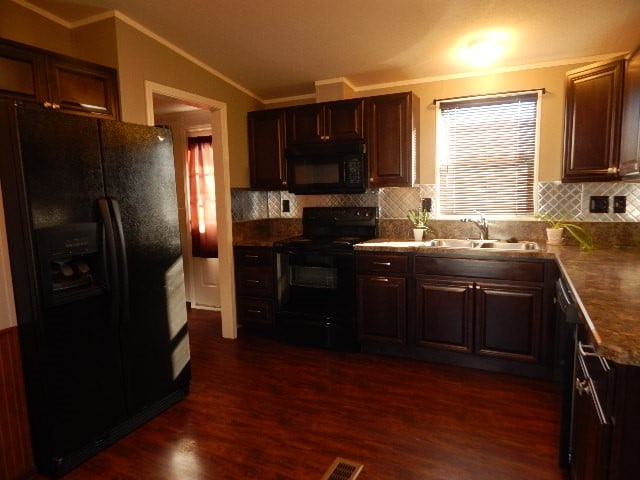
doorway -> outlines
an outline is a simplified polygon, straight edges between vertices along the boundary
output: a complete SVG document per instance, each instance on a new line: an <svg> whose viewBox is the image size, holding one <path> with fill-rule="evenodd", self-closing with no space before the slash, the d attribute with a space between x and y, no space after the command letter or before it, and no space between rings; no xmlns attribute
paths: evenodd
<svg viewBox="0 0 640 480"><path fill-rule="evenodd" d="M200 309L219 310L221 314L222 334L224 338L236 338L237 330L233 268L231 206L226 118L226 104L151 82L146 82L147 108L147 120L149 124L162 124L172 128L176 163L176 181L178 190L180 226L182 240L187 298L193 308ZM188 202L186 192L187 179L186 164L187 136L211 135L214 163L215 193L216 212L218 227L218 258L214 259L192 257L190 230L188 226Z"/></svg>

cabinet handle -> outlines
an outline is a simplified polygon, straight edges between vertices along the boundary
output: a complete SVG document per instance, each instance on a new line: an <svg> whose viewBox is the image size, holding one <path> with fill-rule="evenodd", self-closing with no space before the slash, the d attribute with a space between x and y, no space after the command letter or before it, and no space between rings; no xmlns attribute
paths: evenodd
<svg viewBox="0 0 640 480"><path fill-rule="evenodd" d="M262 312L262 310L250 309L248 309L247 312L253 314L261 314Z"/></svg>
<svg viewBox="0 0 640 480"><path fill-rule="evenodd" d="M387 278L383 277L374 277L373 279L374 281L383 282L388 282L391 281Z"/></svg>
<svg viewBox="0 0 640 480"><path fill-rule="evenodd" d="M583 394L587 395L591 395L591 389L588 380L581 380L577 377L575 381L575 386L576 390L580 396Z"/></svg>
<svg viewBox="0 0 640 480"><path fill-rule="evenodd" d="M592 344L584 344L580 341L578 341L577 348L581 356L586 357L596 357L600 362L604 370L609 372L610 368L606 359L600 355L596 353L595 348Z"/></svg>
<svg viewBox="0 0 640 480"><path fill-rule="evenodd" d="M54 103L51 104L53 105L51 105L53 109L59 109L62 107L58 104Z"/></svg>
<svg viewBox="0 0 640 480"><path fill-rule="evenodd" d="M53 104L51 102L47 101L46 101L42 103L45 108L52 108Z"/></svg>
<svg viewBox="0 0 640 480"><path fill-rule="evenodd" d="M245 259L257 259L260 257L257 255L246 254L245 257Z"/></svg>
<svg viewBox="0 0 640 480"><path fill-rule="evenodd" d="M246 283L259 284L262 282L259 280L252 279L248 279L247 278Z"/></svg>
<svg viewBox="0 0 640 480"><path fill-rule="evenodd" d="M391 266L391 262L381 262L373 261L372 264L376 265L387 266Z"/></svg>
<svg viewBox="0 0 640 480"><path fill-rule="evenodd" d="M620 170L616 167L609 167L607 170L607 175L617 175L619 171Z"/></svg>

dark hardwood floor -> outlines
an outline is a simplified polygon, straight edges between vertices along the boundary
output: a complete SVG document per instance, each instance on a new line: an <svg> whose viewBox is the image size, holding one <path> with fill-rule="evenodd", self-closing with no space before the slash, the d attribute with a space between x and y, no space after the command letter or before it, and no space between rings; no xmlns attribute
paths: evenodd
<svg viewBox="0 0 640 480"><path fill-rule="evenodd" d="M338 455L365 465L358 479L367 480L503 480L558 480L564 477L557 465L560 402L558 385L544 381L359 353L339 353L278 343L273 340L243 335L237 341L221 339L219 317L214 313L192 310L189 316L193 371L192 391L186 399L65 476L67 480L94 479L125 480L279 479L318 480Z"/></svg>

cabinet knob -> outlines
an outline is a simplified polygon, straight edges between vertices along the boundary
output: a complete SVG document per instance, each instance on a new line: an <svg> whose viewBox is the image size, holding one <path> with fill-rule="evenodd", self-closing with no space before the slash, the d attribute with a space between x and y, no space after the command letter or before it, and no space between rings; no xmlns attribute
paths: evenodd
<svg viewBox="0 0 640 480"><path fill-rule="evenodd" d="M619 170L617 167L609 167L607 170L607 175L609 175L614 176L618 174Z"/></svg>
<svg viewBox="0 0 640 480"><path fill-rule="evenodd" d="M372 182L374 181L374 178L372 177L370 177L369 181Z"/></svg>
<svg viewBox="0 0 640 480"><path fill-rule="evenodd" d="M44 103L43 101L43 106L46 108L52 108L53 104L51 102L45 101Z"/></svg>

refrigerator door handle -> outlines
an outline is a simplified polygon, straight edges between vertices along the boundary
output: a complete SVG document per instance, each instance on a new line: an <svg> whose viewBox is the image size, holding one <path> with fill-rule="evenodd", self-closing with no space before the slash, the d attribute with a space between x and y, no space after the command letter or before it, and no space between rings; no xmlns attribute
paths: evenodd
<svg viewBox="0 0 640 480"><path fill-rule="evenodd" d="M105 241L105 254L107 257L108 272L111 294L111 306L112 310L111 315L113 324L117 325L120 315L120 295L121 289L119 283L119 279L118 266L116 254L115 237L113 227L112 218L107 198L99 198L97 201L103 225Z"/></svg>
<svg viewBox="0 0 640 480"><path fill-rule="evenodd" d="M108 197L110 204L116 229L116 242L118 266L119 277L121 322L126 322L128 319L129 289L127 252L120 209L118 200L112 197Z"/></svg>

